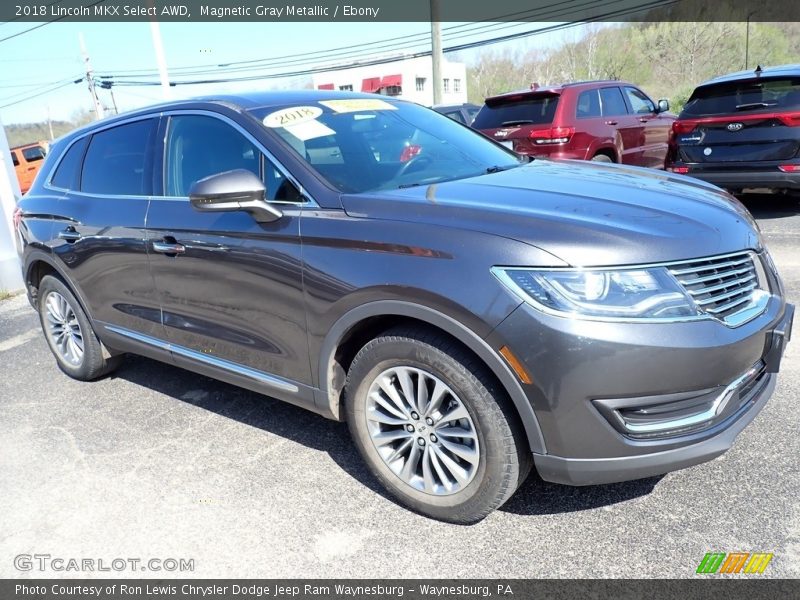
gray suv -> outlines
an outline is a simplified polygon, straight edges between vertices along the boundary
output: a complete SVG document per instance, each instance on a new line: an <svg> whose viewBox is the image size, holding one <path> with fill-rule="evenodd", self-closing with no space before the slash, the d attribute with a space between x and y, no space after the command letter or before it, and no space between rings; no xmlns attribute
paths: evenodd
<svg viewBox="0 0 800 600"><path fill-rule="evenodd" d="M731 195L704 182L636 167L527 159L435 112L410 103L370 95L305 91L208 98L159 105L95 123L57 141L15 217L26 287L58 366L69 376L88 381L110 372L126 353L141 354L302 406L330 419L347 420L356 445L375 477L404 505L435 518L465 524L482 518L509 499L533 466L545 480L574 485L606 483L655 475L703 462L723 453L771 396L794 312L752 217Z"/></svg>

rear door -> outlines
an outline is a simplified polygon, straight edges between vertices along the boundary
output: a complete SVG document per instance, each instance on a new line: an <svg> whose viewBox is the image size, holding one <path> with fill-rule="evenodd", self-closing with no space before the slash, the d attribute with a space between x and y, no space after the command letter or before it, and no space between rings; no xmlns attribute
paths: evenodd
<svg viewBox="0 0 800 600"><path fill-rule="evenodd" d="M676 123L676 143L679 160L711 168L719 168L764 165L771 162L793 159L800 154L800 77L752 79L698 87L690 98Z"/></svg>
<svg viewBox="0 0 800 600"><path fill-rule="evenodd" d="M575 114L576 122L575 133L572 141L575 148L586 148L585 159L591 159L600 147L607 147L615 142L615 129L607 125L601 111L600 90L596 88L582 91L577 98Z"/></svg>
<svg viewBox="0 0 800 600"><path fill-rule="evenodd" d="M64 195L57 204L54 229L54 254L62 268L77 286L92 318L103 326L148 333L154 335L161 335L160 311L148 265L144 228L151 189L152 153L158 121L158 117L140 117L121 124L115 124L78 139L67 149L48 186L63 191ZM74 163L78 168L66 167Z"/></svg>
<svg viewBox="0 0 800 600"><path fill-rule="evenodd" d="M669 133L672 120L658 113L655 104L644 92L632 86L625 86L624 90L629 107L633 117L638 124L632 123L636 129L638 138L636 144L638 148L637 154L640 158L637 164L648 167L663 169L665 165L666 156L668 148Z"/></svg>
<svg viewBox="0 0 800 600"><path fill-rule="evenodd" d="M159 183L160 195L152 200L146 225L152 275L161 300L166 336L177 364L190 367L202 363L219 378L228 380L231 373L273 388L277 392L294 387L292 382L311 383L303 296L299 224L304 201L286 175L263 150L256 138L232 118L208 111L175 112L166 119L158 139L164 139L163 160L163 181ZM199 212L192 207L187 194L192 184L201 178L235 169L246 169L263 178L269 199L279 201L284 217L270 223L257 223L248 212Z"/></svg>

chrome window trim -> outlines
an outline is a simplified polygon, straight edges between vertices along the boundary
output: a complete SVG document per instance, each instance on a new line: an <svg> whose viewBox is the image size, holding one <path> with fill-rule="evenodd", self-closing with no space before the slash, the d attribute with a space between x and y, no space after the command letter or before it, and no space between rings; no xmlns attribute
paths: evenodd
<svg viewBox="0 0 800 600"><path fill-rule="evenodd" d="M198 115L216 118L231 126L257 147L262 154L294 185L307 200L303 202L281 201L269 201L270 203L300 207L308 206L319 209L319 204L298 181L269 150L237 122L223 114L204 109L172 109L159 111L153 113L141 114L94 127L73 139L60 155L54 165L50 170L43 186L46 189L65 193L69 192L90 197L105 198L156 199L160 199L188 201L188 196L152 196L119 194L100 194L90 193L58 187L52 184L52 179L65 156L75 143L87 137L120 126L143 120L183 115ZM167 142L164 138L162 145Z"/></svg>
<svg viewBox="0 0 800 600"><path fill-rule="evenodd" d="M490 269L491 273L510 291L525 303L545 314L557 317L578 320L615 323L650 323L659 324L704 321L713 321L730 328L735 328L745 324L763 314L773 296L768 280L763 282L767 289L755 289L764 293L755 295L740 311L721 319L709 313L677 317L619 317L588 315L558 311L537 302L532 298L513 281L507 272L515 270L530 271L591 271L595 270L612 271L634 270L652 268L665 268L707 260L717 260L750 253L756 271L761 264L763 270L762 252L751 249L745 249L740 251L718 255L671 261L618 266L538 267L506 266L495 266Z"/></svg>
<svg viewBox="0 0 800 600"><path fill-rule="evenodd" d="M253 144L281 173L288 180L292 183L307 200L303 202L265 200L270 203L295 206L299 207L310 206L316 208L320 206L317 202L298 181L271 152L264 147L258 140L238 123L225 115L204 109L171 109L163 112L161 117L195 115L212 117L224 122L235 129ZM163 199L188 201L188 196L165 196L153 196L154 199ZM166 150L166 138L167 132L165 129L165 137L162 144Z"/></svg>
<svg viewBox="0 0 800 600"><path fill-rule="evenodd" d="M191 349L144 334L108 324L103 324L104 328L111 332L148 345L212 366L243 376L282 391L292 393L299 393L299 387L292 382L271 374L224 359L204 354Z"/></svg>
<svg viewBox="0 0 800 600"><path fill-rule="evenodd" d="M139 198L148 198L151 196L116 194L101 194L87 193L60 187L52 185L52 179L65 156L75 143L85 138L90 137L95 134L120 126L144 120L161 118L162 112L154 113L142 114L105 124L96 126L74 138L59 156L56 162L49 172L47 177L43 185L44 188L53 191L77 193L94 197L116 197Z"/></svg>

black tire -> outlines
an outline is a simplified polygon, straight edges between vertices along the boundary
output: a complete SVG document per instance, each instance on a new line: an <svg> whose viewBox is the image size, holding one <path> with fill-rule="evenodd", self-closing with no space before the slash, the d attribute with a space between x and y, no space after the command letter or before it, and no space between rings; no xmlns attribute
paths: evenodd
<svg viewBox="0 0 800 600"><path fill-rule="evenodd" d="M81 305L68 287L58 277L47 275L41 280L38 292L38 303L40 322L46 339L60 369L72 378L83 381L90 381L107 374L116 368L121 361L122 356L104 356L103 348L92 327ZM76 363L71 363L57 347L48 325L48 298L55 293L64 299L73 313L79 326L83 345L83 351L81 359Z"/></svg>
<svg viewBox="0 0 800 600"><path fill-rule="evenodd" d="M522 428L506 395L484 364L456 341L434 331L415 327L404 327L391 330L372 340L359 351L350 367L345 386L345 410L350 431L359 450L371 472L401 504L421 514L443 521L461 524L470 524L481 520L509 499L530 471L532 459ZM382 373L395 367L421 369L439 379L453 391L470 415L479 444L479 460L473 479L460 490L446 495L438 495L415 488L388 467L372 441L366 416L368 394L373 381Z"/></svg>
<svg viewBox="0 0 800 600"><path fill-rule="evenodd" d="M610 163L614 163L613 159L607 155L600 153L602 154L597 154L590 160L597 162Z"/></svg>

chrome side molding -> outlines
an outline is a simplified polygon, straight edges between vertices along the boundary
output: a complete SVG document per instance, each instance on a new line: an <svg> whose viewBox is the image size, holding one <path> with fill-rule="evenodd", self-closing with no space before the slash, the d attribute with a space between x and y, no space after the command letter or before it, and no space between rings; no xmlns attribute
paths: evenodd
<svg viewBox="0 0 800 600"><path fill-rule="evenodd" d="M261 371L230 361L198 352L194 350L150 336L113 325L103 324L104 328L111 332L134 340L175 354L208 365L245 377L279 390L290 393L299 393L298 386L286 380L271 374Z"/></svg>

